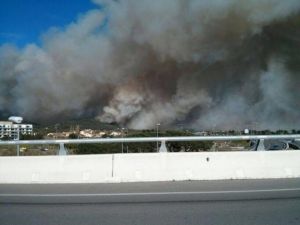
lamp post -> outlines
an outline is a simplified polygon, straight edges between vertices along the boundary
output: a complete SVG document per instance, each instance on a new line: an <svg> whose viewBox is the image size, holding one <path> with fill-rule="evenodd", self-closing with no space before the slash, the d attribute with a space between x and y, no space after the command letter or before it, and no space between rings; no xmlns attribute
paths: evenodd
<svg viewBox="0 0 300 225"><path fill-rule="evenodd" d="M257 134L257 130L258 122L254 121L253 124L253 134L256 135Z"/></svg>
<svg viewBox="0 0 300 225"><path fill-rule="evenodd" d="M158 123L157 122L156 127L157 139L159 135L159 129L160 123ZM159 152L159 143L157 140L157 152Z"/></svg>
<svg viewBox="0 0 300 225"><path fill-rule="evenodd" d="M124 138L124 132L125 128L121 128L121 135L122 139ZM124 145L123 139L122 141L122 153L124 153Z"/></svg>
<svg viewBox="0 0 300 225"><path fill-rule="evenodd" d="M18 123L17 126L17 131L16 140L19 141L20 139L20 128ZM17 156L21 155L20 154L20 147L18 143L17 148Z"/></svg>
<svg viewBox="0 0 300 225"><path fill-rule="evenodd" d="M15 140L19 141L20 139L20 124L22 123L23 119L22 117L12 116L7 119L12 122L17 124L17 131L16 138ZM21 155L20 154L20 147L18 143L17 148L17 156Z"/></svg>
<svg viewBox="0 0 300 225"><path fill-rule="evenodd" d="M59 124L58 123L54 125L55 129L55 139L57 139L58 134L58 130Z"/></svg>

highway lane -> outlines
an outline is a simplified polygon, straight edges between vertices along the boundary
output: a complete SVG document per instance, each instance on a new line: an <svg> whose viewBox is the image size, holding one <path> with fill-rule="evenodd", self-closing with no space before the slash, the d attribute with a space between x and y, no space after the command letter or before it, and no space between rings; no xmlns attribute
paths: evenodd
<svg viewBox="0 0 300 225"><path fill-rule="evenodd" d="M276 180L251 180L229 181L173 182L141 183L111 184L26 185L0 185L0 224L8 225L21 224L126 224L173 224L218 224L255 225L261 224L265 225L272 224L300 224L300 179L280 179Z"/></svg>

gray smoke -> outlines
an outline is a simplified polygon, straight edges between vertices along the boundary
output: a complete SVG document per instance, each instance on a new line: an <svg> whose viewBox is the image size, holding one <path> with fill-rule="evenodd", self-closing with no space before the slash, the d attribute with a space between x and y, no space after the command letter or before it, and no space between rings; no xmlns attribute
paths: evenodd
<svg viewBox="0 0 300 225"><path fill-rule="evenodd" d="M94 117L104 122L115 122L137 129L153 128L157 122L170 126L181 124L197 129L219 128L224 129L244 128L254 125L261 129L296 128L300 126L300 76L300 55L300 0L251 0L247 1L233 0L166 0L162 1L138 0L127 0L111 1L93 0L102 8L90 11L79 17L77 21L63 29L51 28L43 37L42 47L32 44L20 49L7 44L0 47L0 113L23 115L27 120L37 121L87 117Z"/></svg>

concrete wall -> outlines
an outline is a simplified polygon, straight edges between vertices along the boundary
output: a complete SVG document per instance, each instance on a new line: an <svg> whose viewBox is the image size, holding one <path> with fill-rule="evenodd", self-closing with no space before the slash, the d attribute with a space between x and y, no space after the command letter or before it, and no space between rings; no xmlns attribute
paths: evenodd
<svg viewBox="0 0 300 225"><path fill-rule="evenodd" d="M300 151L277 151L275 152L227 152L223 153L219 152L199 153L163 153L98 155L74 156L52 156L30 157L0 157L0 183L90 183L123 182L161 181L180 180L206 180L229 179L249 179L272 178L279 178L300 177Z"/></svg>
<svg viewBox="0 0 300 225"><path fill-rule="evenodd" d="M118 155L115 156L115 162L114 177L122 182L133 181L153 181L176 180L207 180L230 179L249 179L272 178L277 178L300 177L300 151L279 151L277 152L226 152L222 153L218 152L202 153L150 154L140 155L142 154Z"/></svg>
<svg viewBox="0 0 300 225"><path fill-rule="evenodd" d="M85 156L45 156L23 157L0 157L0 183L84 183L88 182L92 183L103 182L109 182L112 176L112 155L89 155Z"/></svg>

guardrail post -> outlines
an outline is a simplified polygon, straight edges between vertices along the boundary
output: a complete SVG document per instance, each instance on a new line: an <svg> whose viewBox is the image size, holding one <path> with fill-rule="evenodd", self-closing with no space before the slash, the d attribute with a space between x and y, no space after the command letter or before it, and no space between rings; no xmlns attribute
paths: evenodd
<svg viewBox="0 0 300 225"><path fill-rule="evenodd" d="M20 154L20 147L18 143L17 148L17 156L21 155Z"/></svg>
<svg viewBox="0 0 300 225"><path fill-rule="evenodd" d="M59 143L59 150L58 155L67 155L67 152L64 146L64 143Z"/></svg>
<svg viewBox="0 0 300 225"><path fill-rule="evenodd" d="M159 151L160 153L164 153L168 152L167 148L166 147L166 142L167 141L163 140L162 139L161 144Z"/></svg>

